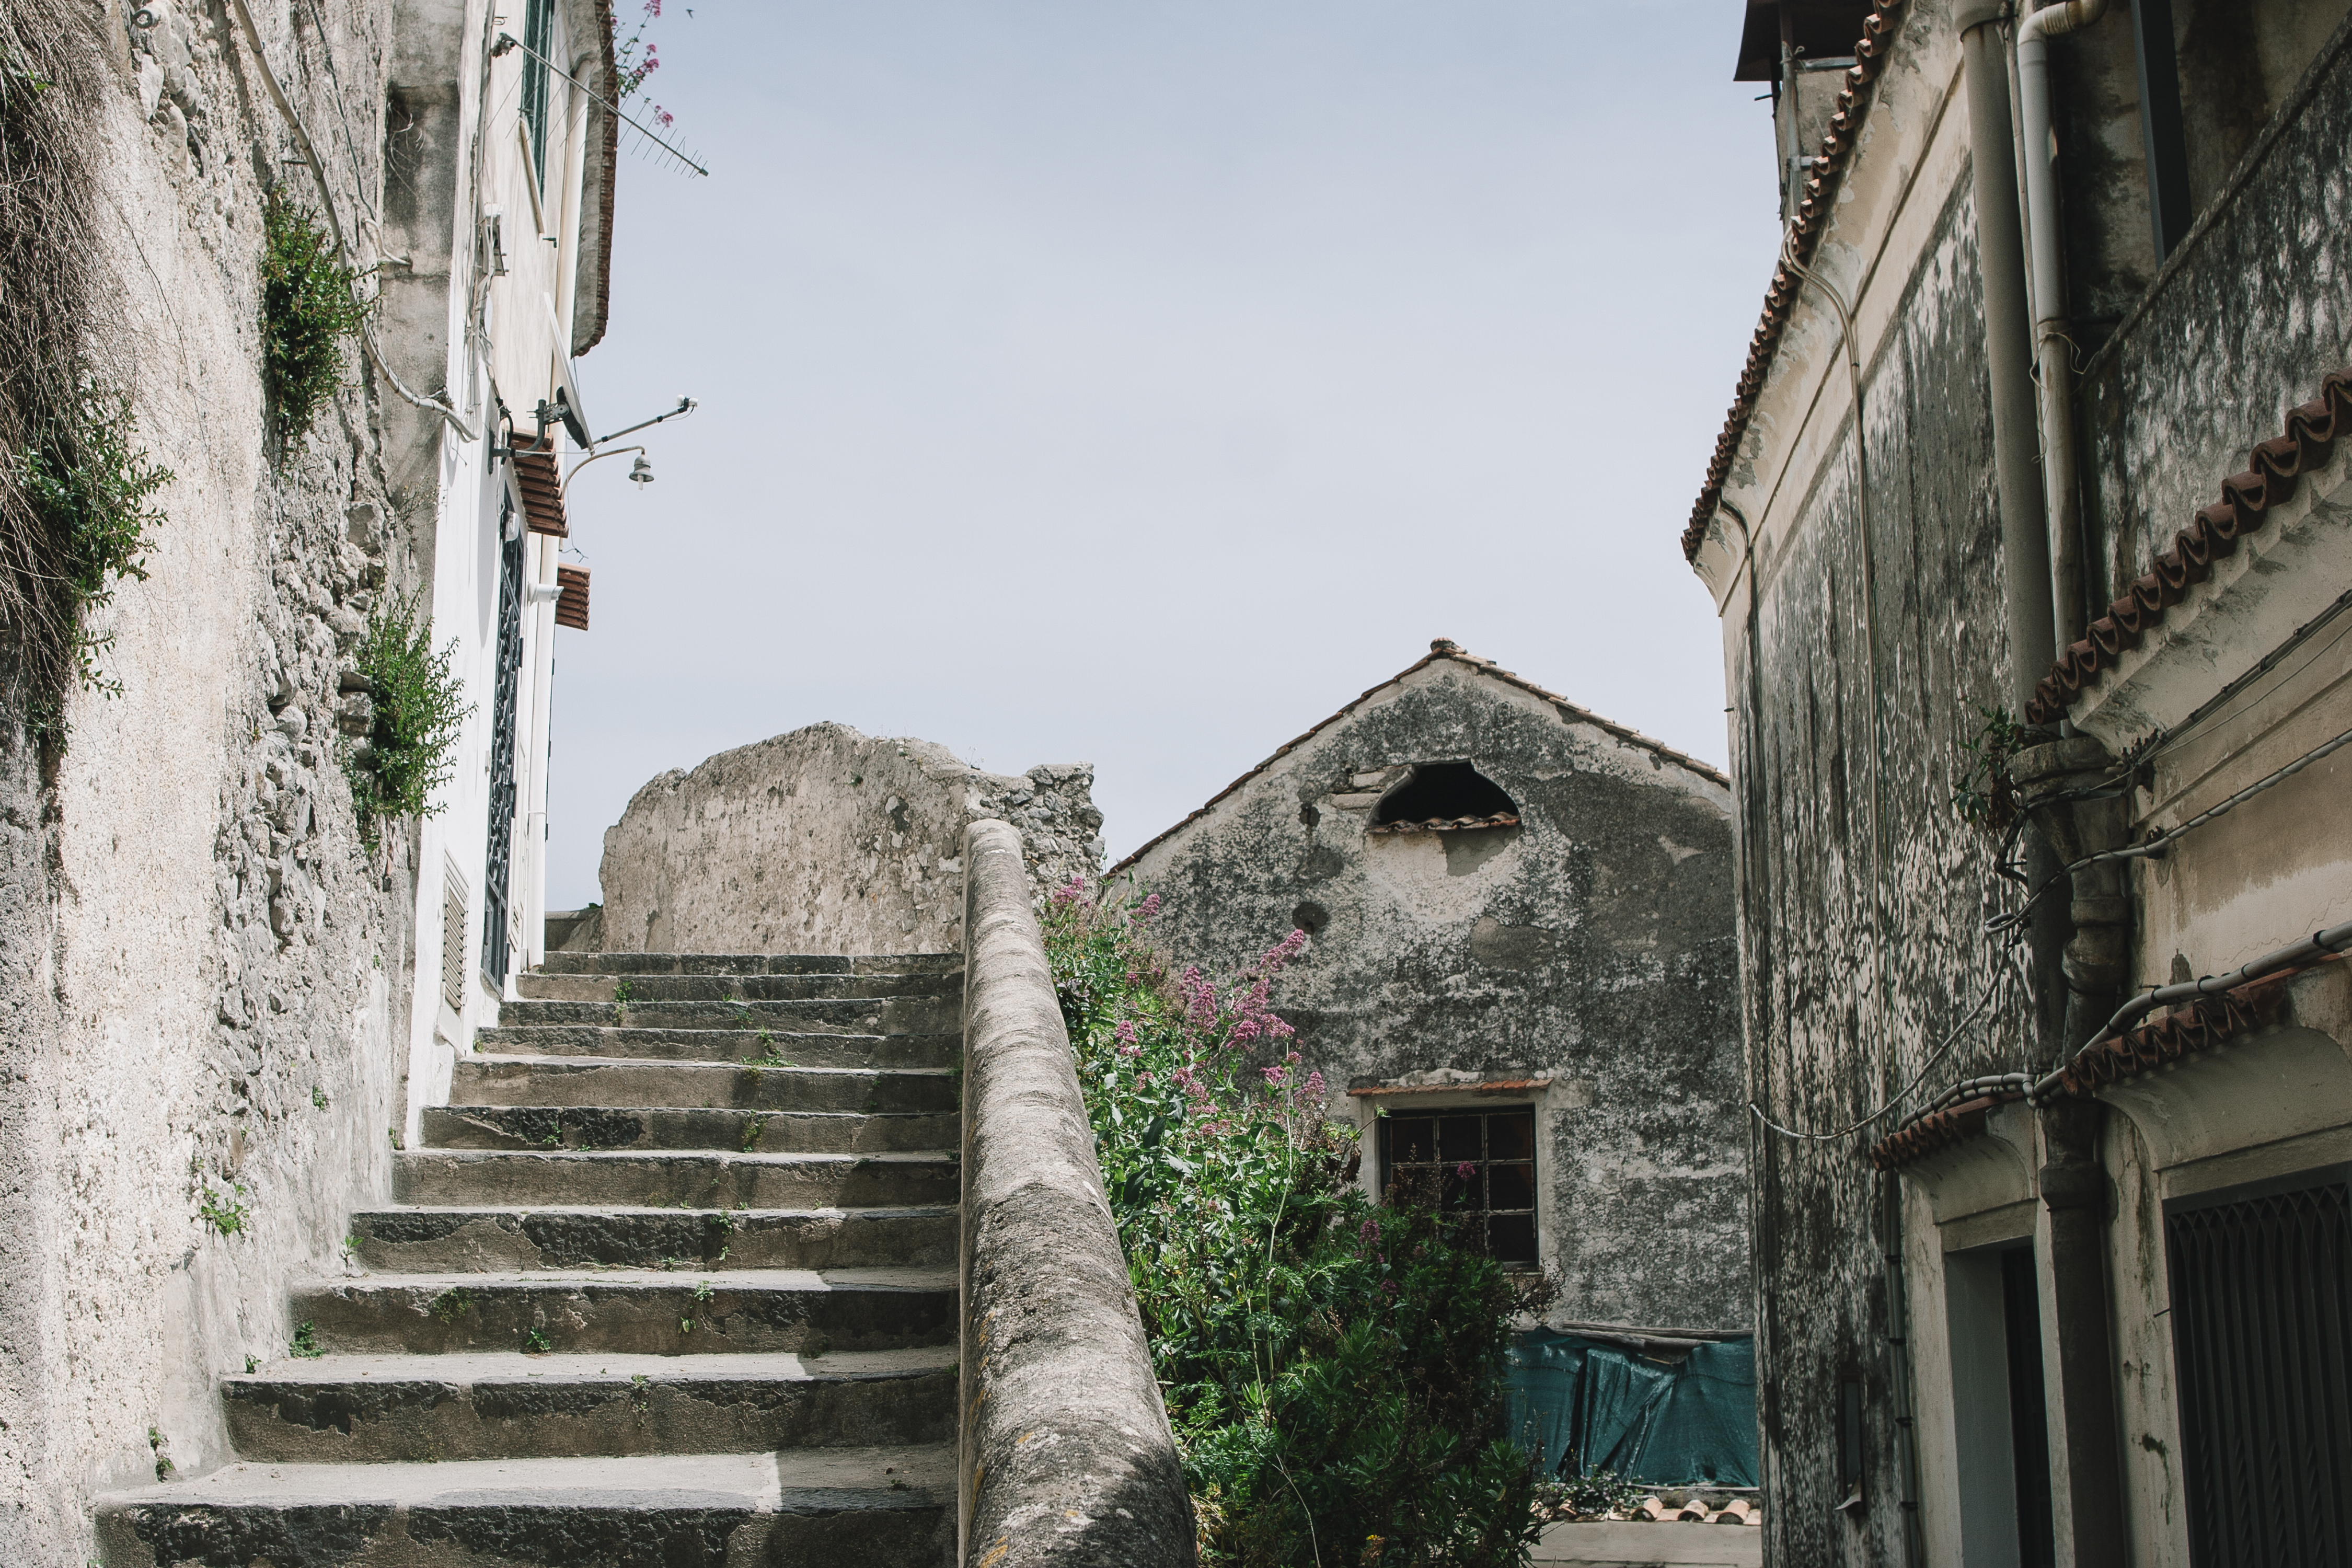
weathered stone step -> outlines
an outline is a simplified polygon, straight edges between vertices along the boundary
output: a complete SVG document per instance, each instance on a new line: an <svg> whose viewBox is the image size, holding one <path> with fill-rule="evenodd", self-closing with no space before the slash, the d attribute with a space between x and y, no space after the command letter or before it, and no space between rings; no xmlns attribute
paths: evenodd
<svg viewBox="0 0 2352 1568"><path fill-rule="evenodd" d="M394 1195L398 1202L439 1205L688 1205L700 1208L838 1208L949 1204L960 1201L961 1171L952 1155L909 1153L868 1155L473 1150L410 1151L394 1156Z"/></svg>
<svg viewBox="0 0 2352 1568"><path fill-rule="evenodd" d="M953 952L878 955L777 954L688 954L649 952L547 953L538 972L550 974L761 974L834 973L881 974L933 973L962 969L962 955Z"/></svg>
<svg viewBox="0 0 2352 1568"><path fill-rule="evenodd" d="M824 1032L871 1035L954 1032L961 1028L961 997L893 996L876 998L828 998L740 1002L696 1001L632 1001L627 1004L562 1001L514 1001L502 1004L499 1021L502 1028L561 1025L667 1030L732 1030L751 1034L764 1031L780 1035Z"/></svg>
<svg viewBox="0 0 2352 1568"><path fill-rule="evenodd" d="M658 975L578 975L525 973L517 977L517 989L524 999L611 1004L624 1001L632 1007L659 1002L719 1003L903 997L961 997L963 978L960 971L907 974ZM616 994L624 984L629 989L625 999Z"/></svg>
<svg viewBox="0 0 2352 1568"><path fill-rule="evenodd" d="M97 1524L109 1565L274 1563L282 1568L394 1563L422 1568L574 1564L586 1568L709 1568L750 1563L906 1563L911 1568L947 1568L955 1554L956 1501L952 1449L943 1447L798 1450L776 1453L354 1465L232 1464L196 1479L142 1488L100 1500Z"/></svg>
<svg viewBox="0 0 2352 1568"><path fill-rule="evenodd" d="M955 1336L956 1287L950 1271L876 1268L857 1270L610 1271L599 1273L370 1277L298 1287L290 1303L296 1323L310 1322L318 1347L339 1352L432 1354L460 1351L509 1352L540 1349L564 1354L625 1352L664 1356L776 1352L817 1355L835 1351L895 1350L950 1343Z"/></svg>
<svg viewBox="0 0 2352 1568"><path fill-rule="evenodd" d="M496 1054L718 1062L770 1067L819 1067L879 1069L952 1067L961 1060L960 1033L897 1033L751 1031L716 1028L560 1026L491 1027L477 1031L478 1047Z"/></svg>
<svg viewBox="0 0 2352 1568"><path fill-rule="evenodd" d="M938 1444L955 1438L956 1351L946 1346L913 1351L845 1352L816 1358L774 1352L683 1357L480 1353L436 1356L344 1355L278 1362L261 1372L224 1379L222 1393L230 1436L240 1458L277 1462L338 1463L649 1454L730 1454L764 1449Z"/></svg>
<svg viewBox="0 0 2352 1568"><path fill-rule="evenodd" d="M959 1109L959 1083L953 1067L875 1069L863 1067L762 1067L689 1061L552 1058L542 1055L474 1055L457 1061L451 1098L468 1105L654 1108L698 1107L819 1113L831 1111L951 1115Z"/></svg>
<svg viewBox="0 0 2352 1568"><path fill-rule="evenodd" d="M960 1138L957 1117L866 1111L809 1112L673 1108L501 1106L461 1104L426 1109L423 1116L425 1148L731 1151L745 1152L869 1153L950 1151Z"/></svg>
<svg viewBox="0 0 2352 1568"><path fill-rule="evenodd" d="M954 1264L958 1246L957 1209L952 1205L841 1210L695 1209L625 1207L404 1207L358 1213L351 1220L359 1258L371 1270L425 1274L577 1270L597 1266L637 1269L945 1268Z"/></svg>

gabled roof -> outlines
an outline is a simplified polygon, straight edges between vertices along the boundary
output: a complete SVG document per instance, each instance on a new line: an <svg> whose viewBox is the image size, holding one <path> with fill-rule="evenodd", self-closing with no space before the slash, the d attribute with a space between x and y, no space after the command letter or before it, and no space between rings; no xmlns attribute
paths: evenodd
<svg viewBox="0 0 2352 1568"><path fill-rule="evenodd" d="M1727 787L1730 780L1717 769L1629 728L1605 719L1498 667L1492 661L1470 654L1447 638L1433 639L1428 655L1363 693L1286 743L1223 788L1197 809L1135 850L1104 873L1107 879L1129 868L1149 852L1209 814L1218 805L1288 754L1375 697L1443 659L1454 661L1531 694L1550 705L1566 721L1591 725Z"/></svg>

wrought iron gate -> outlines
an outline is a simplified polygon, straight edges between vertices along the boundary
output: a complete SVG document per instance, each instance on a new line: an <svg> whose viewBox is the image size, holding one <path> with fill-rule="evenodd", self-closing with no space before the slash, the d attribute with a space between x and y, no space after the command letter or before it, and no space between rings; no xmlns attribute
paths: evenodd
<svg viewBox="0 0 2352 1568"><path fill-rule="evenodd" d="M2177 1206L2165 1217L2191 1560L2199 1568L2257 1568L2291 1563L2301 1568L2346 1568L2352 1563L2352 1196L2340 1175L2322 1184Z"/></svg>
<svg viewBox="0 0 2352 1568"><path fill-rule="evenodd" d="M520 678L522 655L521 619L525 537L509 498L501 504L500 527L502 539L496 678L490 742L490 777L484 910L483 972L502 993L509 961L509 899L517 790L516 763Z"/></svg>

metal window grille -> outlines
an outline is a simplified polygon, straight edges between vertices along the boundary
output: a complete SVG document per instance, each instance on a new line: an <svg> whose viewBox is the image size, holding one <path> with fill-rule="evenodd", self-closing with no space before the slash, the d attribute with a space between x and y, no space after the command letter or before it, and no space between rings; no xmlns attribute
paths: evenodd
<svg viewBox="0 0 2352 1568"><path fill-rule="evenodd" d="M445 880L441 952L442 987L444 999L453 1009L463 1009L467 972L466 956L466 932L467 910L464 881L453 867L445 867Z"/></svg>
<svg viewBox="0 0 2352 1568"><path fill-rule="evenodd" d="M1399 1181L1427 1181L1435 1185L1445 1211L1467 1219L1496 1261L1534 1266L1538 1262L1535 1156L1535 1117L1531 1106L1488 1111L1452 1111L1382 1117L1380 1123L1381 1184L1384 1193Z"/></svg>
<svg viewBox="0 0 2352 1568"><path fill-rule="evenodd" d="M520 677L522 658L521 606L525 546L523 530L514 526L502 544L498 657L492 721L482 969L494 988L503 992L509 967L510 937L509 901L517 790L516 765ZM501 507L501 532L509 532L511 501Z"/></svg>
<svg viewBox="0 0 2352 1568"><path fill-rule="evenodd" d="M2352 1563L2352 1197L2340 1175L2323 1184L2173 1208L2165 1216L2190 1558L2196 1568L2250 1568L2291 1563L2308 1568L2344 1568Z"/></svg>

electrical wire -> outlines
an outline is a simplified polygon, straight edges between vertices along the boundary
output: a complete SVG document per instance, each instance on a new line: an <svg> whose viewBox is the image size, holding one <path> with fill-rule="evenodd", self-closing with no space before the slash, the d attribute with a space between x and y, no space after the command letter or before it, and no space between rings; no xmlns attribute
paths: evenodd
<svg viewBox="0 0 2352 1568"><path fill-rule="evenodd" d="M2223 974L2153 988L2129 1000L2089 1039L2066 1058L2066 1063L2032 1084L2028 1101L2039 1104L2063 1079L2074 1060L2119 1034L2125 1026L2159 1007L2176 1002L2199 1000L2239 988L2259 979L2292 972L2313 961L2340 954L2352 946L2352 921L2322 931Z"/></svg>
<svg viewBox="0 0 2352 1568"><path fill-rule="evenodd" d="M2020 923L2041 899L2074 872L2096 864L2154 856L2182 836L2214 820L2352 742L2352 729L2344 732L2186 821L2158 832L2140 843L2095 853L2066 865L2034 889L2022 907L1990 918L1983 927L1988 933L2004 931Z"/></svg>
<svg viewBox="0 0 2352 1568"><path fill-rule="evenodd" d="M1913 1079L1902 1090L1868 1115L1832 1131L1813 1131L1787 1127L1771 1120L1752 1100L1748 1106L1756 1120L1771 1131L1795 1141L1813 1142L1837 1142L1865 1129L1899 1107L1926 1079L1970 1025L1982 1014L2005 979L2012 973L2011 954L2017 943L2014 940L2003 949L2001 965L1995 970L1976 1002L1934 1049Z"/></svg>

